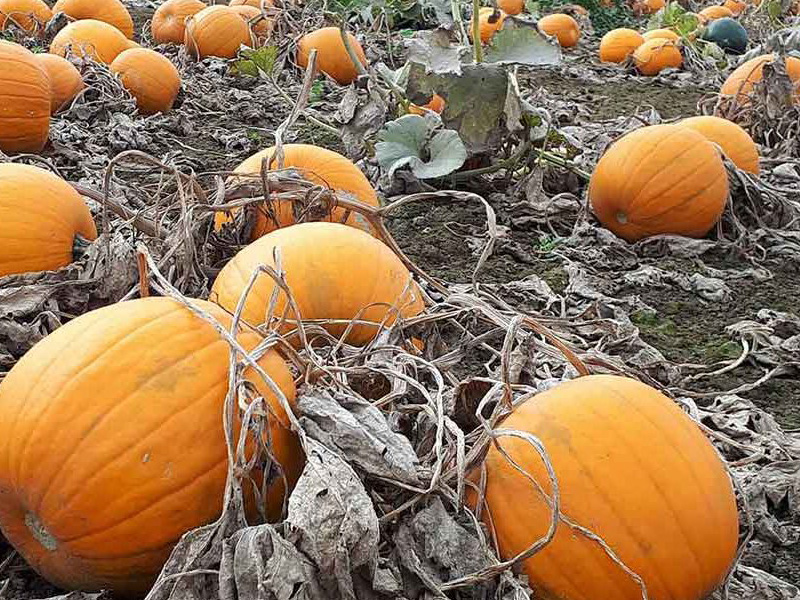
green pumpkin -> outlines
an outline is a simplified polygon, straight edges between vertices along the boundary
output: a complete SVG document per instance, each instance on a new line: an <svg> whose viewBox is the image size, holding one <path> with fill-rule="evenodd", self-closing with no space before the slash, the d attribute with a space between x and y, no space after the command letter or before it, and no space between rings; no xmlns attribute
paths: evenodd
<svg viewBox="0 0 800 600"><path fill-rule="evenodd" d="M734 19L729 17L724 17L713 21L707 26L702 38L705 40L713 42L725 51L737 54L741 54L745 52L748 41L747 33L740 23Z"/></svg>

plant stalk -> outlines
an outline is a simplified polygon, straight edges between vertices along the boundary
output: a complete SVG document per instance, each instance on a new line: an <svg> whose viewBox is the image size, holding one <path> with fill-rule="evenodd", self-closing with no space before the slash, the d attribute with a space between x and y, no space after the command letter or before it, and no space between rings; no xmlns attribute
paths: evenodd
<svg viewBox="0 0 800 600"><path fill-rule="evenodd" d="M351 44L346 31L345 26L340 26L339 29L341 38L347 53L350 59L360 76L366 75L367 73L366 69L357 56Z"/></svg>
<svg viewBox="0 0 800 600"><path fill-rule="evenodd" d="M479 20L480 4L480 0L473 0L472 21L472 38L474 53L474 57L475 63L481 63L483 60L483 51L480 33L480 24Z"/></svg>

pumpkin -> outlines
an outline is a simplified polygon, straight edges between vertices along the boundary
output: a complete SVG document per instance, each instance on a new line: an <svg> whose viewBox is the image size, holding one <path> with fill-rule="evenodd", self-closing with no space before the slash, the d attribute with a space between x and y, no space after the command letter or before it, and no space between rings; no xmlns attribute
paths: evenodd
<svg viewBox="0 0 800 600"><path fill-rule="evenodd" d="M50 52L63 57L70 53L78 57L88 57L105 64L110 64L122 51L139 45L129 40L116 28L104 22L90 19L85 19L72 22L58 32L52 41L50 47Z"/></svg>
<svg viewBox="0 0 800 600"><path fill-rule="evenodd" d="M409 113L423 116L426 111L432 111L438 114L442 113L445 107L445 100L437 94L433 94L429 102L421 106L421 107L414 104L410 104L409 109Z"/></svg>
<svg viewBox="0 0 800 600"><path fill-rule="evenodd" d="M745 102L753 90L755 84L762 81L764 64L771 63L776 59L775 55L769 54L754 58L744 63L734 70L721 87L720 94L724 96L737 97L739 102ZM786 71L795 88L795 101L800 100L800 59L788 55L785 59Z"/></svg>
<svg viewBox="0 0 800 600"><path fill-rule="evenodd" d="M222 422L223 406L227 390L230 346L211 325L171 298L153 297L114 304L77 317L38 343L16 364L0 386L0 431L0 527L5 537L42 576L61 588L87 590L110 589L116 596L141 597L150 587L182 533L214 521L221 512L228 465ZM272 452L283 468L290 486L297 480L304 459L280 403L251 368L242 376L271 404L270 428ZM291 373L278 353L270 350L258 362L292 403L295 391ZM268 488L267 514L273 521L281 517L284 483L279 476ZM230 320L222 310L208 302L191 301L228 328ZM250 332L237 337L246 350L254 348L261 338ZM255 503L249 497L248 512L255 517Z"/></svg>
<svg viewBox="0 0 800 600"><path fill-rule="evenodd" d="M249 5L241 4L241 5L230 6L248 25L253 33L258 38L263 39L268 36L271 30L272 24L271 20L267 18L262 18L262 10ZM260 20L254 21L256 19Z"/></svg>
<svg viewBox="0 0 800 600"><path fill-rule="evenodd" d="M498 8L508 15L518 15L524 11L524 0L497 0L497 8Z"/></svg>
<svg viewBox="0 0 800 600"><path fill-rule="evenodd" d="M73 248L77 235L89 240L97 239L97 231L90 212L80 195L65 181L46 170L33 166L3 162L0 166L0 235L3 250L0 254L0 276L38 271L55 270L73 262Z"/></svg>
<svg viewBox="0 0 800 600"><path fill-rule="evenodd" d="M635 2L633 9L636 14L654 14L663 8L666 4L665 0L642 0Z"/></svg>
<svg viewBox="0 0 800 600"><path fill-rule="evenodd" d="M667 125L642 127L624 136L609 147L598 163L591 177L588 195L593 211L602 224L618 236L630 242L657 234L672 234L693 237L701 237L708 233L721 216L728 198L728 179L725 167L717 149L700 134L690 128Z"/></svg>
<svg viewBox="0 0 800 600"><path fill-rule="evenodd" d="M599 56L601 61L606 62L620 63L625 61L644 41L643 37L637 32L631 29L623 28L618 28L606 33L601 40L599 50Z"/></svg>
<svg viewBox="0 0 800 600"><path fill-rule="evenodd" d="M661 38L656 38L644 41L633 53L634 62L638 71L643 75L652 76L657 74L665 68L679 68L682 64L682 55L675 42Z"/></svg>
<svg viewBox="0 0 800 600"><path fill-rule="evenodd" d="M358 76L359 72L347 52L338 27L324 27L305 35L298 41L297 58L298 67L306 69L311 49L317 49L316 65L318 69L342 85L347 85L353 82ZM362 65L367 66L366 56L362 47L355 37L349 31L346 35L351 47Z"/></svg>
<svg viewBox="0 0 800 600"><path fill-rule="evenodd" d="M47 141L49 133L51 99L49 79L46 72L35 59L34 54L19 44L0 40L0 150L6 153L35 152L41 151Z"/></svg>
<svg viewBox="0 0 800 600"><path fill-rule="evenodd" d="M732 11L724 6L713 5L705 8L698 13L698 17L701 23L707 23L720 18L727 17L733 17Z"/></svg>
<svg viewBox="0 0 800 600"><path fill-rule="evenodd" d="M379 207L379 202L375 190L359 168L342 155L327 149L305 144L287 144L283 146L284 152L284 168L296 169L302 177L314 183L351 194L359 201L370 206ZM256 218L251 235L252 241L278 228L293 225L295 221L292 203L287 201L278 201L273 204L275 216L274 220L264 209L256 211ZM270 147L251 156L235 168L234 173L261 174L263 161L272 161L275 148ZM341 208L334 208L327 220L344 223L369 231L370 227L359 214L351 213ZM217 213L215 219L215 226L218 230L233 219L233 214ZM259 180L242 178L240 183ZM278 164L272 163L271 168L276 169Z"/></svg>
<svg viewBox="0 0 800 600"><path fill-rule="evenodd" d="M517 430L535 435L544 446L558 481L562 513L599 536L626 566L641 577L652 600L703 600L722 584L736 557L738 538L738 516L733 487L722 460L696 424L666 396L641 382L619 376L591 375L560 384L516 406L497 430ZM528 548L548 531L552 510L531 479L550 497L553 489L542 459L529 442L518 437L500 436L490 448L484 462L486 477L484 519L495 536L502 559L509 559ZM553 540L521 564L536 597L566 600L600 599L639 600L642 596L640 586L606 554L602 546L565 522L559 522ZM476 493L472 491L469 498L474 505Z"/></svg>
<svg viewBox="0 0 800 600"><path fill-rule="evenodd" d="M680 36L672 30L668 29L656 29L645 32L642 36L645 42L654 39L664 39L676 42L680 41Z"/></svg>
<svg viewBox="0 0 800 600"><path fill-rule="evenodd" d="M755 174L760 174L758 148L748 133L740 126L726 119L713 116L699 116L685 119L677 123L676 126L689 128L701 134L708 140L718 145L726 156L740 169Z"/></svg>
<svg viewBox="0 0 800 600"><path fill-rule="evenodd" d="M124 4L119 0L58 0L53 7L53 13L63 12L74 19L80 20L85 19L91 19L101 21L109 24L121 31L127 38L132 39L134 34L134 26L132 18Z"/></svg>
<svg viewBox="0 0 800 600"><path fill-rule="evenodd" d="M574 47L577 43L580 36L580 30L577 21L568 15L564 14L553 14L541 18L537 23L537 27L541 32L550 36L556 37L560 46L566 48Z"/></svg>
<svg viewBox="0 0 800 600"><path fill-rule="evenodd" d="M746 2L739 0L725 0L723 6L729 9L734 16L738 16L745 10L747 6Z"/></svg>
<svg viewBox="0 0 800 600"><path fill-rule="evenodd" d="M200 0L166 0L155 12L151 21L151 30L154 40L158 43L166 43L183 44L185 35L185 18L195 15L206 7L205 3Z"/></svg>
<svg viewBox="0 0 800 600"><path fill-rule="evenodd" d="M52 10L41 0L0 0L0 30L4 30L7 26L13 22L27 32L32 33L46 24L52 17Z"/></svg>
<svg viewBox="0 0 800 600"><path fill-rule="evenodd" d="M737 54L741 54L745 52L748 41L748 36L746 31L742 25L734 19L729 17L724 17L713 21L708 25L703 34L703 39L713 42L722 49Z"/></svg>
<svg viewBox="0 0 800 600"><path fill-rule="evenodd" d="M158 113L166 113L171 109L180 89L181 83L180 73L169 59L155 51L143 48L133 48L121 52L110 66L110 70L118 75L123 85L136 100L139 111L143 114L148 115Z"/></svg>
<svg viewBox="0 0 800 600"><path fill-rule="evenodd" d="M401 260L383 243L361 230L336 223L316 222L295 225L273 231L242 249L220 272L212 287L210 299L228 310L235 310L252 274L260 264L275 266L274 250L280 247L281 267L303 320L318 319L359 320L379 324L392 325L398 313L405 317L418 314L425 308L421 294ZM261 272L248 296L241 317L252 325L262 325L276 287L272 278ZM364 345L378 333L378 325L363 324L352 327L346 341L354 345ZM278 292L274 313L279 319L287 305L285 293ZM325 328L334 336L341 336L348 324L325 324ZM343 269L357 277L346 281L342 277ZM287 319L294 320L294 313L286 312ZM292 330L293 326L286 324L282 331Z"/></svg>
<svg viewBox="0 0 800 600"><path fill-rule="evenodd" d="M234 58L242 45L248 46L252 43L249 27L236 11L226 6L216 5L205 8L186 20L185 43L187 50L194 56L200 59L211 56L229 59Z"/></svg>
<svg viewBox="0 0 800 600"><path fill-rule="evenodd" d="M262 5L262 0L230 0L229 6L244 6L242 5L250 6L256 8L261 9ZM272 7L273 5L272 0L263 0L264 7Z"/></svg>
<svg viewBox="0 0 800 600"><path fill-rule="evenodd" d="M51 96L51 114L55 114L67 106L85 87L81 74L74 65L62 57L48 53L34 54L35 59L47 74L48 78Z"/></svg>
<svg viewBox="0 0 800 600"><path fill-rule="evenodd" d="M505 18L508 16L504 11L490 7L483 7L479 9L478 20L481 44L487 44L498 30L502 29ZM467 31L470 41L473 37L473 26L474 20L471 18Z"/></svg>

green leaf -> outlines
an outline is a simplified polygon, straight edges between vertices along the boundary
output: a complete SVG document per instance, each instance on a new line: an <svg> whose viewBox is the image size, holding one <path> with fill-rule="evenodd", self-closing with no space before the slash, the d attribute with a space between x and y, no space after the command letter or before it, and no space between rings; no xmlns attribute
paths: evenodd
<svg viewBox="0 0 800 600"><path fill-rule="evenodd" d="M535 23L516 18L510 17L504 21L503 28L492 37L492 41L485 53L485 61L489 63L504 64L520 64L529 66L544 65L555 65L561 63L561 52L559 46L555 45L546 39L538 30Z"/></svg>

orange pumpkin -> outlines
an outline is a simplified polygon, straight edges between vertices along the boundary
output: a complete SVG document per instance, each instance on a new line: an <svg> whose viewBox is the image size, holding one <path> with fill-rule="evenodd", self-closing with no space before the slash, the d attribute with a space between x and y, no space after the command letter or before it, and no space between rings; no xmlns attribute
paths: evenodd
<svg viewBox="0 0 800 600"><path fill-rule="evenodd" d="M262 10L249 5L241 4L240 5L230 6L248 25L255 36L260 39L266 38L270 33L272 26L272 21L267 18L262 18Z"/></svg>
<svg viewBox="0 0 800 600"><path fill-rule="evenodd" d="M121 52L110 66L110 70L118 75L123 85L136 100L139 111L146 115L158 113L166 113L171 109L180 89L181 83L180 73L169 59L155 51L143 48L134 48Z"/></svg>
<svg viewBox="0 0 800 600"><path fill-rule="evenodd" d="M0 511L0 529L33 568L58 587L85 590L111 589L115 596L140 597L148 590L182 533L216 520L221 512L228 465L222 418L228 380L230 347L213 327L176 301L161 296L117 303L77 317L35 345L15 366L0 385ZM243 376L270 403L271 448L292 486L302 469L303 456L281 404L260 377L248 367ZM271 350L258 361L291 402L296 392L291 373L279 355ZM265 500L269 518L280 519L284 489L283 478L276 477ZM191 301L228 328L231 319L218 307L203 301ZM254 349L261 337L245 332L237 338L246 349ZM248 511L255 516L251 497Z"/></svg>
<svg viewBox="0 0 800 600"><path fill-rule="evenodd" d="M487 44L498 30L502 29L505 18L508 16L503 10L496 9L492 7L484 7L479 10L478 19L481 44ZM467 31L470 41L473 37L473 24L474 22L471 18Z"/></svg>
<svg viewBox="0 0 800 600"><path fill-rule="evenodd" d="M67 106L85 87L81 74L74 65L62 57L48 53L34 54L35 60L47 72L51 95L51 114L55 114Z"/></svg>
<svg viewBox="0 0 800 600"><path fill-rule="evenodd" d="M577 43L580 36L580 30L577 21L568 15L564 14L553 14L540 18L537 24L539 30L548 35L556 37L560 46L566 48L574 47Z"/></svg>
<svg viewBox="0 0 800 600"><path fill-rule="evenodd" d="M30 51L18 44L6 41L0 41L0 150L6 153L30 152L35 153L41 151L47 141L49 133L51 97L48 76Z"/></svg>
<svg viewBox="0 0 800 600"><path fill-rule="evenodd" d="M652 76L657 74L665 68L679 68L682 64L682 54L676 43L666 39L660 38L654 38L643 42L633 53L634 62L638 71L643 75Z"/></svg>
<svg viewBox="0 0 800 600"><path fill-rule="evenodd" d="M728 179L725 167L717 149L700 134L689 128L666 125L644 127L626 135L612 144L599 161L591 177L588 194L593 211L602 224L618 236L630 242L657 234L673 234L691 237L702 237L710 231L722 214L728 197Z"/></svg>
<svg viewBox="0 0 800 600"><path fill-rule="evenodd" d="M426 111L432 111L438 114L442 113L445 107L445 102L443 98L437 94L434 94L431 98L429 102L421 106L421 107L414 104L410 104L409 109L409 113L423 116Z"/></svg>
<svg viewBox="0 0 800 600"><path fill-rule="evenodd" d="M730 9L724 6L713 5L705 8L698 13L698 17L701 23L707 23L714 20L725 17L733 17L734 15Z"/></svg>
<svg viewBox="0 0 800 600"><path fill-rule="evenodd" d="M0 0L0 30L4 30L12 22L23 29L28 32L33 32L42 27L52 18L52 10L41 0Z"/></svg>
<svg viewBox="0 0 800 600"><path fill-rule="evenodd" d="M746 9L747 5L746 3L740 0L725 0L724 7L731 11L734 16L738 16Z"/></svg>
<svg viewBox="0 0 800 600"><path fill-rule="evenodd" d="M518 15L524 11L524 0L497 0L497 8L498 8L508 15Z"/></svg>
<svg viewBox="0 0 800 600"><path fill-rule="evenodd" d="M69 53L78 57L83 57L87 56L101 63L110 64L123 50L140 46L129 40L116 28L104 22L90 19L72 22L58 32L52 41L50 47L51 53L64 57Z"/></svg>
<svg viewBox="0 0 800 600"><path fill-rule="evenodd" d="M206 8L206 4L200 0L166 0L155 12L151 21L151 30L154 40L158 43L166 43L183 44L185 35L185 22L186 18L194 15Z"/></svg>
<svg viewBox="0 0 800 600"><path fill-rule="evenodd" d="M599 536L626 566L641 577L652 600L703 600L722 584L735 559L738 540L738 515L733 488L724 463L696 424L666 396L641 382L617 376L593 375L562 383L518 405L496 431L513 430L534 434L544 446L556 475L563 514ZM486 474L484 518L497 540L502 559L509 559L525 550L548 531L552 510L532 480L550 497L553 489L542 459L526 439L502 435L490 449L484 463ZM565 522L559 522L553 540L521 564L536 597L568 600L591 599L638 600L643 596L639 585L607 555L602 546Z"/></svg>
<svg viewBox="0 0 800 600"><path fill-rule="evenodd" d="M680 36L672 30L668 29L656 29L645 32L642 36L645 42L654 39L664 39L676 42L680 41Z"/></svg>
<svg viewBox="0 0 800 600"><path fill-rule="evenodd" d="M261 9L262 5L262 0L230 0L229 6L244 6L242 5L250 6L256 8ZM265 8L267 7L271 7L275 4L270 0L264 0L263 3Z"/></svg>
<svg viewBox="0 0 800 600"><path fill-rule="evenodd" d="M186 20L185 43L187 50L194 56L200 59L211 56L229 59L234 58L242 45L250 46L252 42L249 27L236 11L226 6L216 5L205 8Z"/></svg>
<svg viewBox="0 0 800 600"><path fill-rule="evenodd" d="M347 85L353 82L358 76L359 72L351 60L347 52L338 27L325 27L305 35L298 41L297 58L297 65L305 70L311 49L317 49L317 69L343 85ZM367 66L367 60L363 49L355 36L348 32L347 36L349 43L362 65Z"/></svg>
<svg viewBox="0 0 800 600"><path fill-rule="evenodd" d="M364 324L353 327L347 337L348 344L362 345L370 341L378 332L378 324L392 325L398 314L406 317L418 314L425 308L420 291L411 279L409 271L392 251L380 241L363 231L336 223L318 222L299 224L273 231L244 248L224 267L213 284L210 299L228 310L235 309L253 273L260 264L275 266L274 250L280 247L281 267L303 320L318 319L336 319L348 322L354 318L377 325ZM253 325L262 325L276 287L272 278L262 273L258 277L245 302L241 318ZM288 300L283 292L278 292L274 315L279 319L283 314ZM347 323L323 325L332 335L341 336L347 327ZM357 275L357 279L344 283L341 278L342 268ZM294 313L286 312L286 319L295 320ZM293 326L288 322L282 330L292 330Z"/></svg>
<svg viewBox="0 0 800 600"><path fill-rule="evenodd" d="M643 37L635 30L623 28L618 28L606 33L601 40L599 50L599 56L601 61L606 62L620 63L625 61L644 41Z"/></svg>
<svg viewBox="0 0 800 600"><path fill-rule="evenodd" d="M333 151L307 144L287 144L283 146L284 152L284 168L296 169L302 177L313 183L351 194L359 201L370 206L378 207L379 203L375 190L359 168L343 156ZM278 228L295 224L294 212L292 203L287 201L278 201L273 204L274 219L264 210L258 210L251 237L254 240ZM260 174L263 161L271 161L274 154L274 146L253 155L237 166L234 172L245 174ZM333 222L342 222L369 231L370 227L360 215L336 207L326 219ZM233 215L225 213L216 213L215 226L218 230L233 219ZM258 180L242 178L241 183ZM271 168L276 169L278 164L272 163Z"/></svg>
<svg viewBox="0 0 800 600"><path fill-rule="evenodd" d="M759 174L759 155L757 147L749 134L740 126L726 119L713 116L699 116L682 120L675 125L692 129L710 141L717 144L728 158L739 168L754 174Z"/></svg>
<svg viewBox="0 0 800 600"><path fill-rule="evenodd" d="M33 166L3 162L0 166L0 238L2 242L2 251L0 255L0 276L29 272L55 270L73 262L73 247L77 235L89 240L97 239L97 231L90 212L80 196L68 183L46 170Z"/></svg>
<svg viewBox="0 0 800 600"><path fill-rule="evenodd" d="M132 18L124 4L119 0L58 0L53 8L53 13L63 12L74 19L80 20L85 19L91 19L101 21L109 24L121 31L127 38L132 39L134 34L134 26Z"/></svg>
<svg viewBox="0 0 800 600"><path fill-rule="evenodd" d="M777 58L772 54L760 56L747 61L734 70L721 87L720 94L724 96L737 97L739 102L744 102L752 92L755 84L761 82L763 75L763 68L765 64L773 62ZM800 101L800 59L787 55L785 65L787 74L795 87L795 101Z"/></svg>
<svg viewBox="0 0 800 600"><path fill-rule="evenodd" d="M634 12L637 14L654 14L663 8L666 4L665 0L642 0L634 3Z"/></svg>

